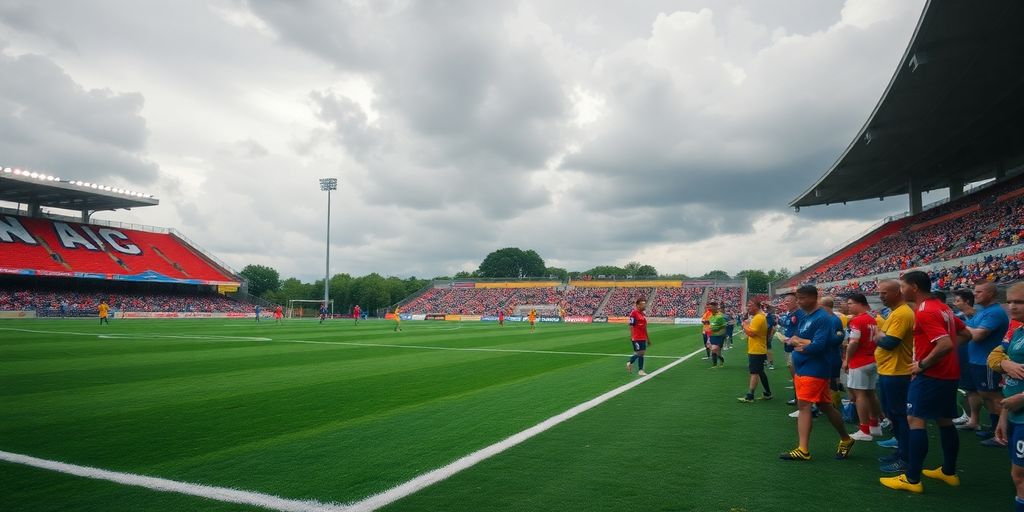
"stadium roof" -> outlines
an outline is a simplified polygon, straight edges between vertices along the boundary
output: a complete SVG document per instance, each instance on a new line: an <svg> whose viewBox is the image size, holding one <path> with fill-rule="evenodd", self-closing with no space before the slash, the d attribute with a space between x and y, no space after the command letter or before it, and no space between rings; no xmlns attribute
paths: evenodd
<svg viewBox="0 0 1024 512"><path fill-rule="evenodd" d="M987 0L983 2L940 1L928 0L909 45L895 73L871 115L847 149L821 178L789 204L793 207L835 203L906 194L917 195L920 205L920 192L950 187L961 191L964 183L1003 177L1006 171L1024 162L1024 30L1024 3L1016 0Z"/></svg>
<svg viewBox="0 0 1024 512"><path fill-rule="evenodd" d="M78 211L88 211L109 210L158 205L160 201L152 195L140 193L119 188L78 181L71 181L39 173L9 168L3 168L0 172L0 201L52 207Z"/></svg>

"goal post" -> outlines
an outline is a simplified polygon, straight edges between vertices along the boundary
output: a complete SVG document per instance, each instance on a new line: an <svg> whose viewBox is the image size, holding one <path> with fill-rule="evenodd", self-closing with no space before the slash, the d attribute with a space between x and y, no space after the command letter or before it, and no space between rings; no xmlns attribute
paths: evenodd
<svg viewBox="0 0 1024 512"><path fill-rule="evenodd" d="M293 299L288 301L287 318L315 318L319 316L319 309L321 304L323 304L323 300L309 299ZM333 316L334 308L334 299L328 299L328 309Z"/></svg>

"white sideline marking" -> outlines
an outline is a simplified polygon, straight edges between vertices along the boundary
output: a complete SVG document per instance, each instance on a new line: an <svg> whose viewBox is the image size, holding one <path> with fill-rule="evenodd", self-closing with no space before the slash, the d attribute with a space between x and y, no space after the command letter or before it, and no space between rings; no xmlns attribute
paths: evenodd
<svg viewBox="0 0 1024 512"><path fill-rule="evenodd" d="M271 338L222 335L174 335L155 333L89 333L62 331L50 331L0 327L0 330L42 334L55 334L79 336L90 336L105 339L130 339L146 337L150 338L173 339L186 339L216 341L271 341Z"/></svg>
<svg viewBox="0 0 1024 512"><path fill-rule="evenodd" d="M572 355L611 357L628 357L629 353L597 353L585 352L512 349L482 348L469 348L411 345L382 344L359 342L344 342L301 340L272 340L277 343L292 343L337 345L369 347L395 348L452 351L481 352L514 353L541 354ZM680 356L654 356L648 355L644 358L669 359L676 359Z"/></svg>
<svg viewBox="0 0 1024 512"><path fill-rule="evenodd" d="M161 478L118 472L48 460L4 451L0 451L0 460L26 465L82 477L110 481L126 485L146 488L157 491L178 493L225 502L255 506L285 512L344 512L348 508L337 504L327 504L312 500L292 500L261 493L169 480Z"/></svg>
<svg viewBox="0 0 1024 512"><path fill-rule="evenodd" d="M429 486L442 481L491 457L501 453L553 427L616 397L698 354L703 352L705 348L700 348L692 353L682 357L651 373L569 409L517 434L465 456L447 465L424 474L391 489L351 504L346 507L345 512L371 512L417 492Z"/></svg>

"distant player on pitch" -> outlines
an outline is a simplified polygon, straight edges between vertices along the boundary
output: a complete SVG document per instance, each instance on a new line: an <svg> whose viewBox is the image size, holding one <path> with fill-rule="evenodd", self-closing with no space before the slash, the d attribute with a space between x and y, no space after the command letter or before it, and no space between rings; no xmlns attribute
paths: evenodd
<svg viewBox="0 0 1024 512"><path fill-rule="evenodd" d="M634 353L627 363L626 367L628 373L632 373L634 361L638 364L638 376L644 376L648 374L644 371L644 357L647 347L651 345L647 331L647 321L644 311L646 307L646 300L643 298L638 298L635 303L635 307L628 316L629 321L632 347Z"/></svg>
<svg viewBox="0 0 1024 512"><path fill-rule="evenodd" d="M400 314L401 310L400 306L396 306L394 310L394 315L395 323L394 332L401 332L401 321Z"/></svg>
<svg viewBox="0 0 1024 512"><path fill-rule="evenodd" d="M359 305L358 304L354 306L353 312L353 316L355 324L356 325L358 325L358 320L360 319L361 313L361 309Z"/></svg>
<svg viewBox="0 0 1024 512"><path fill-rule="evenodd" d="M537 313L535 309L531 309L528 315L528 319L530 326L530 331L531 333L535 332L535 325L536 321Z"/></svg>

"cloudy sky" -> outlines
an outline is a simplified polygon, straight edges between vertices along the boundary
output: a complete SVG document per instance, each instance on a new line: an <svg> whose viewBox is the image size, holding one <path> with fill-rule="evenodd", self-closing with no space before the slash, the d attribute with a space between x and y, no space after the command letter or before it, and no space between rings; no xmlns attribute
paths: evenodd
<svg viewBox="0 0 1024 512"><path fill-rule="evenodd" d="M474 269L488 252L507 245L536 249L550 265L576 270L637 260L654 265L665 274L807 265L884 216L907 209L904 200L809 208L796 214L785 206L827 169L860 129L898 64L923 8L923 0L558 1L263 0L59 2L6 0L0 7L0 164L156 194L160 207L96 214L97 218L175 227L237 269L251 262L273 266L287 276L314 279L322 273L326 199L316 179L332 175L341 181L332 201L332 272L429 277Z"/></svg>

